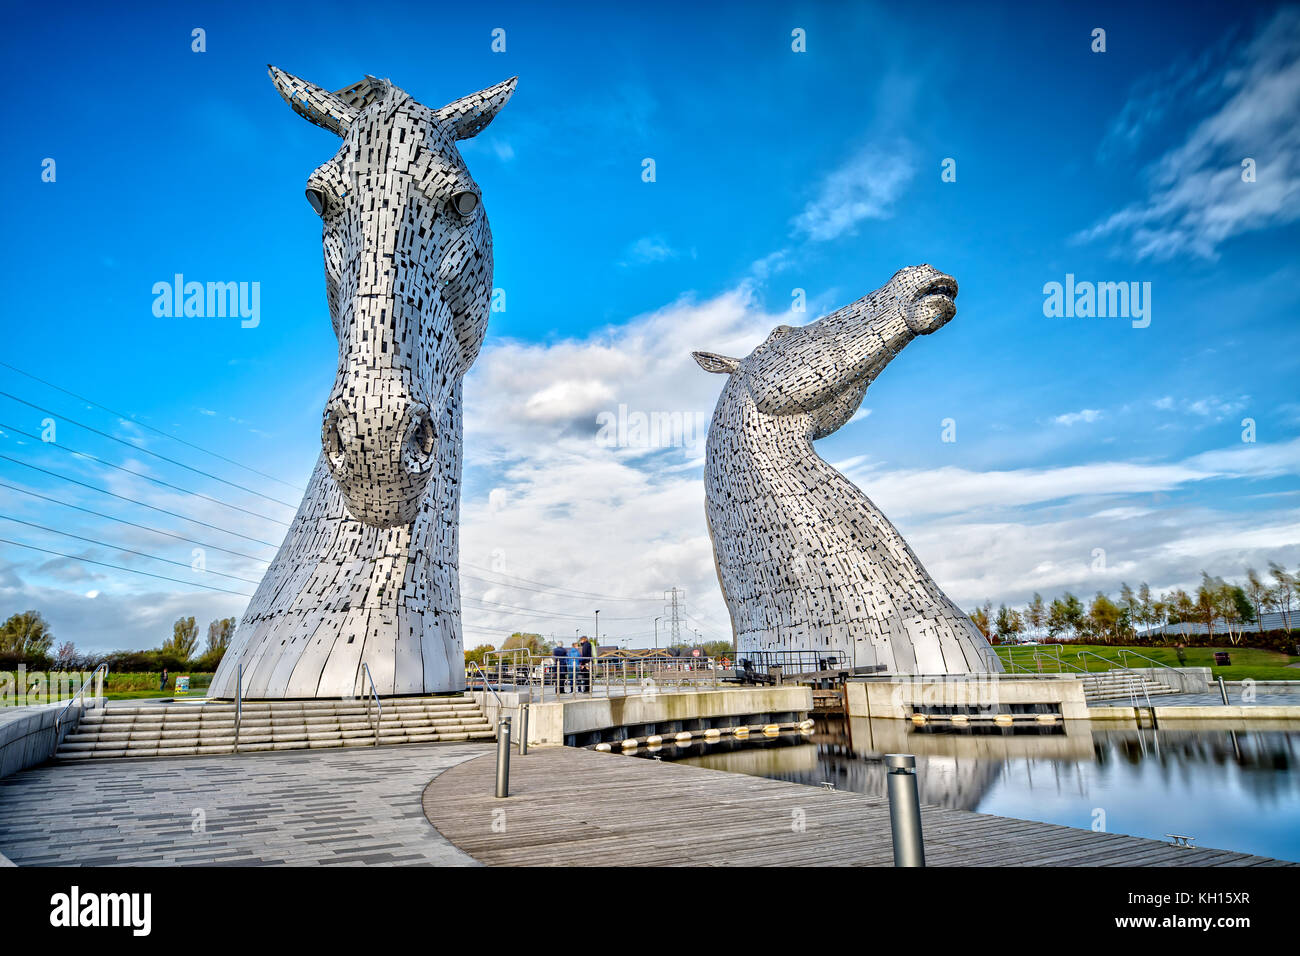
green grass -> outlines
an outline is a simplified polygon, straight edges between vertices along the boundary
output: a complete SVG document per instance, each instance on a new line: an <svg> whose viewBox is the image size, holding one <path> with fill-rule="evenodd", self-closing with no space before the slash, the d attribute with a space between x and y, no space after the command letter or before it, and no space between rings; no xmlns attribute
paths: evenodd
<svg viewBox="0 0 1300 956"><path fill-rule="evenodd" d="M1185 649L1186 666L1210 667L1214 678L1222 676L1226 680L1300 680L1300 668L1289 668L1285 665L1300 662L1300 657L1266 649L1230 647L1189 647ZM1059 644L1060 657L1065 664L1100 672L1122 664L1119 652L1126 649L1136 653L1128 655L1128 666L1136 668L1154 666L1135 654L1139 653L1160 663L1175 667L1179 665L1175 647L1132 646L1128 647L1084 644ZM1056 672L1057 666L1054 659L1057 649L1055 645L1040 645L1036 648L1004 646L996 648L1005 662L1010 652L1012 660L1024 667L1035 668L1033 651L1038 650L1045 672ZM1214 651L1227 651L1233 664L1226 667L1214 666ZM1105 658L1107 663L1091 656L1077 657L1084 650ZM1076 672L1071 666L1061 666L1061 672Z"/></svg>

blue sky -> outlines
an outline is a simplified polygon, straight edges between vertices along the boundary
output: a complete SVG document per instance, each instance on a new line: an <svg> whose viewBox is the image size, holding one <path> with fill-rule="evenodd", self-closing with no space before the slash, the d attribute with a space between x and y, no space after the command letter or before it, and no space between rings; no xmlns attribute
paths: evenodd
<svg viewBox="0 0 1300 956"><path fill-rule="evenodd" d="M1148 581L1158 589L1194 583L1202 567L1233 578L1249 563L1300 563L1297 307L1300 302L1300 13L1294 5L1185 3L1175 17L1150 4L904 6L765 3L636 7L430 4L293 8L232 4L10 10L3 46L9 145L0 160L9 300L2 361L299 487L311 471L336 352L324 299L318 221L302 196L306 176L335 152L337 139L293 115L265 76L268 61L333 90L375 73L432 107L517 74L518 92L491 127L461 150L485 197L507 309L493 315L484 352L467 382L465 527L467 644L523 626L563 635L600 606L610 634L646 644L668 586L686 587L692 627L713 638L727 634L703 518L702 447L600 448L595 416L619 407L708 417L721 382L690 362L691 349L747 352L777 323L807 321L879 287L901 266L928 261L960 280L959 316L937 335L915 343L872 386L859 419L818 445L896 520L941 585L964 606ZM239 615L246 599L0 544L0 612L40 608L62 639L97 648L155 646L178 614ZM67 424L68 417L296 506L300 492L168 439L0 366L0 391L57 411L59 443L285 521L288 509ZM115 545L107 548L0 519L0 538L190 581L253 588L126 553L123 547L190 564L190 545L0 488L0 514ZM0 395L0 453L277 544L284 528L30 441L46 414ZM154 317L151 287L179 272L191 280L260 282L260 321ZM1043 316L1043 285L1077 279L1151 283L1151 322ZM0 482L215 543L248 544L0 460ZM256 581L258 562L209 552L207 567ZM805 290L809 311L791 314L792 289ZM957 442L940 441L942 419L956 420ZM190 50L193 28L206 30L206 53ZM1254 184L1237 173L1244 157L1256 160ZM1106 29L1106 52L1090 51L1095 27ZM506 52L491 51L492 29L505 29ZM941 181L943 159L956 160L956 182ZM806 31L806 53L790 49L794 29ZM641 181L644 158L655 160L656 182ZM1246 417L1256 421L1256 442L1241 442ZM44 159L55 160L55 182L41 181Z"/></svg>

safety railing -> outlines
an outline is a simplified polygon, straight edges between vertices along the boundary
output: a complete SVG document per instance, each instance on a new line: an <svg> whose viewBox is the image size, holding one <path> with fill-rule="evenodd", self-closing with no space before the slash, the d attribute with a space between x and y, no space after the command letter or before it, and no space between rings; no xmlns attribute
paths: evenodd
<svg viewBox="0 0 1300 956"><path fill-rule="evenodd" d="M87 686L95 681L96 676L102 674L98 683L96 697L102 697L104 683L109 669L107 663L100 663L92 672L89 678L82 683L75 694L55 717L55 730L52 754L56 751L61 741L60 731L62 722L69 709L73 707L79 699L83 698Z"/></svg>
<svg viewBox="0 0 1300 956"><path fill-rule="evenodd" d="M1051 644L1049 645L1000 645L991 649L999 661L1011 672L1038 673L1066 673L1067 670L1087 674L1087 670L1064 659L1061 654L1061 645ZM1032 668L1025 665L1032 662Z"/></svg>
<svg viewBox="0 0 1300 956"><path fill-rule="evenodd" d="M1125 648L1119 651L1119 656L1126 666L1128 657L1132 655L1170 672L1174 675L1180 691L1187 692L1205 691L1204 687L1196 688L1196 678L1168 664L1156 660L1134 650Z"/></svg>
<svg viewBox="0 0 1300 956"><path fill-rule="evenodd" d="M473 663L467 667L467 680L471 688L526 694L528 701L558 700L570 695L574 697L602 698L671 692L689 689L717 689L736 680L735 672L716 658L600 658L540 656L511 650L486 654L483 667Z"/></svg>
<svg viewBox="0 0 1300 956"><path fill-rule="evenodd" d="M380 742L380 736L379 732L382 725L382 702L377 692L368 664L362 662L362 671L370 685L370 695L366 697L366 713L367 721L371 723L374 734L374 746L378 746ZM372 722L370 718L370 702L372 697L377 707L377 719Z"/></svg>
<svg viewBox="0 0 1300 956"><path fill-rule="evenodd" d="M1141 673L1133 669L1119 664L1091 651L1079 651L1076 655L1077 660L1086 657L1093 657L1109 665L1108 669L1104 673L1108 674L1116 670L1125 671L1126 677L1124 684L1128 691L1134 707L1138 707L1136 689L1140 688L1149 709L1153 706L1151 702L1144 677Z"/></svg>
<svg viewBox="0 0 1300 956"><path fill-rule="evenodd" d="M737 653L737 666L743 667L743 662L748 660L755 669L768 670L779 667L783 675L849 670L848 658L845 652L836 650L806 650L768 650L746 651Z"/></svg>

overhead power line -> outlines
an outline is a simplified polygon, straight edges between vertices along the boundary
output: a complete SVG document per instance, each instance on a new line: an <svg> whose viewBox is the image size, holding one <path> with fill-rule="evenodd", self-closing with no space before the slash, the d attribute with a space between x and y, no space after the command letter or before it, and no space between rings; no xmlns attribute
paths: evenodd
<svg viewBox="0 0 1300 956"><path fill-rule="evenodd" d="M199 451L300 492L305 491L303 487L284 480L203 447L141 421L134 416L116 411L108 407L5 362L0 361L0 365L26 377L109 413L120 419L129 420L140 427L176 442Z"/></svg>
<svg viewBox="0 0 1300 956"><path fill-rule="evenodd" d="M0 430L7 430L50 446L58 448L72 455L90 460L165 487L188 494L260 519L287 527L289 523L242 507L181 486L170 483L145 473L133 470L63 444L58 442L46 442L38 436L4 423L0 422Z"/></svg>
<svg viewBox="0 0 1300 956"><path fill-rule="evenodd" d="M100 518L120 523L143 530L201 546L205 548L248 559L261 564L268 564L267 560L178 534L144 525L57 499L0 481L0 486L36 498L93 515Z"/></svg>
<svg viewBox="0 0 1300 956"><path fill-rule="evenodd" d="M7 539L0 538L0 544L6 544L68 559L144 576L205 589L247 597L251 597L251 594L192 582L99 561L42 548Z"/></svg>
<svg viewBox="0 0 1300 956"><path fill-rule="evenodd" d="M74 425L135 450L216 481L292 509L297 506L275 498L168 457L96 428L74 420L67 416L31 402L4 391L0 391L0 395Z"/></svg>
<svg viewBox="0 0 1300 956"><path fill-rule="evenodd" d="M273 543L265 541L184 515L154 506L69 477L0 453L0 460L6 460L22 466L71 483L125 501L215 530L274 548L279 547Z"/></svg>
<svg viewBox="0 0 1300 956"><path fill-rule="evenodd" d="M0 519L9 521L48 532L61 535L83 541L95 545L123 552L193 570L192 566L174 560L86 537L24 520L7 515L0 514ZM202 572L195 572L212 574L257 585L259 581L204 568Z"/></svg>

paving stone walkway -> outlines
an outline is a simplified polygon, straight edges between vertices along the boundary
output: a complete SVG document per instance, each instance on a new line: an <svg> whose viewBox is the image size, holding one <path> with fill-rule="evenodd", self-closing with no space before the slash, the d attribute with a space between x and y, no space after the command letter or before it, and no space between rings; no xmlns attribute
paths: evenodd
<svg viewBox="0 0 1300 956"><path fill-rule="evenodd" d="M476 865L474 860L450 844L425 820L420 797L428 782L446 769L493 749L491 742L265 753L189 758L106 760L40 766L0 779L0 854L19 866L89 865Z"/></svg>
<svg viewBox="0 0 1300 956"><path fill-rule="evenodd" d="M1218 691L1202 693L1181 693L1156 695L1149 699L1156 708L1178 706L1214 707L1223 705L1222 698ZM1242 700L1240 691L1234 690L1229 693L1230 704L1234 706L1288 706L1297 708L1297 715L1300 715L1300 694L1286 693L1258 692L1253 700L1248 704ZM1118 706L1131 705L1134 699L1127 695L1122 697L1089 701L1089 706ZM1145 707L1146 699L1139 694L1137 700Z"/></svg>

